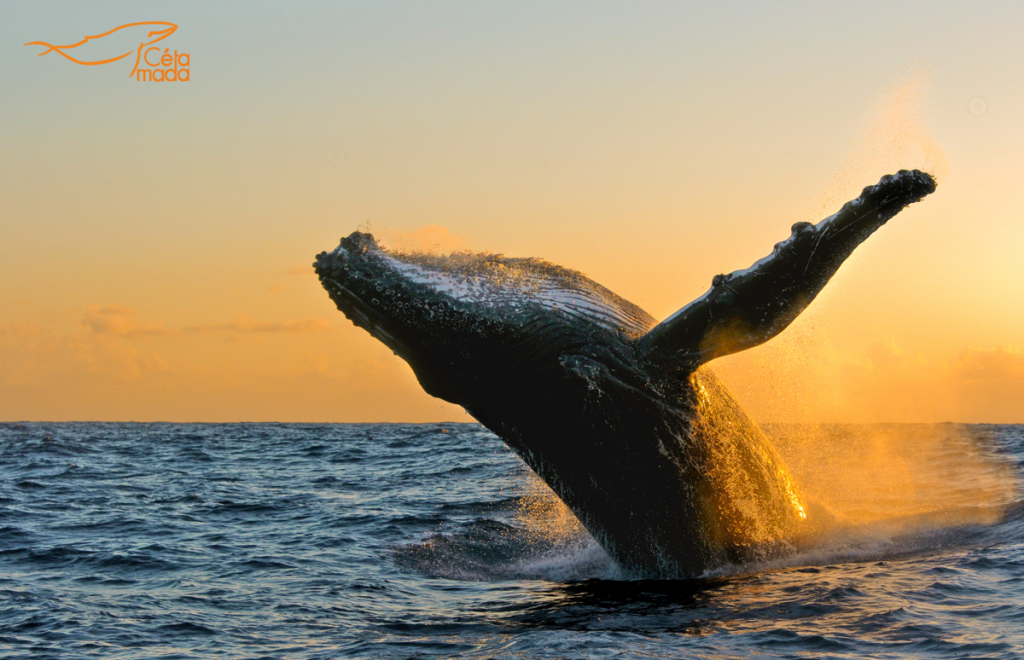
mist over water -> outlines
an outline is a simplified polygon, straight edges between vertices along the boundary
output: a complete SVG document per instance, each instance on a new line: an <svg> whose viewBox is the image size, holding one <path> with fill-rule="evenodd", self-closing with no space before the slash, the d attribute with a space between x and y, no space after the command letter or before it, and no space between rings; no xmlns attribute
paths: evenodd
<svg viewBox="0 0 1024 660"><path fill-rule="evenodd" d="M984 427L947 424L881 425L835 425L772 425L767 430L782 453L809 506L808 531L795 541L798 551L784 564L819 563L824 561L872 559L931 546L944 540L947 530L997 524L1020 500L1020 473L1012 461L993 444L992 432Z"/></svg>
<svg viewBox="0 0 1024 660"><path fill-rule="evenodd" d="M1005 509L1020 497L1018 476L1011 462L994 448L990 431L984 427L948 424L880 425L772 425L767 428L808 498L834 517L837 524L857 525L897 521L919 521L923 524L993 523L999 519Z"/></svg>
<svg viewBox="0 0 1024 660"><path fill-rule="evenodd" d="M979 425L793 426L767 428L809 503L809 520L828 520L770 565L733 566L693 581L626 580L560 503L497 438L477 424L409 425L4 424L0 434L0 657L203 658L586 657L609 653L624 657L1016 657L1024 652L1024 510L1018 488L1024 461L1024 427Z"/></svg>
<svg viewBox="0 0 1024 660"><path fill-rule="evenodd" d="M831 562L867 560L923 549L945 541L944 532L965 527L982 527L1000 523L1007 511L1021 501L1020 472L1004 453L998 451L984 427L955 425L774 425L766 429L785 459L809 511L805 527L792 540L787 552L773 552L770 561L720 567L709 572L708 577ZM537 477L527 470L518 487L518 494L500 508L509 525L485 525L450 536L437 533L422 544L398 549L399 560L439 577L486 580L498 577L573 579L592 577L626 579L558 497ZM483 535L498 541L493 547L479 542Z"/></svg>

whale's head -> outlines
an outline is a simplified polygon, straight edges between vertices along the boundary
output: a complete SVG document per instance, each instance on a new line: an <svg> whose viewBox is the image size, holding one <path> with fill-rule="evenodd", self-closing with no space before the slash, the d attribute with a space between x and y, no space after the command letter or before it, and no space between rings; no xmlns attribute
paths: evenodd
<svg viewBox="0 0 1024 660"><path fill-rule="evenodd" d="M411 365L423 386L430 394L465 405L481 382L497 373L510 374L526 362L534 372L540 367L579 369L581 359L625 364L633 341L656 323L647 313L577 272L537 259L516 259L493 254L458 253L449 255L398 252L382 248L370 234L354 231L332 251L319 254L313 268L338 308L356 325L368 331Z"/></svg>

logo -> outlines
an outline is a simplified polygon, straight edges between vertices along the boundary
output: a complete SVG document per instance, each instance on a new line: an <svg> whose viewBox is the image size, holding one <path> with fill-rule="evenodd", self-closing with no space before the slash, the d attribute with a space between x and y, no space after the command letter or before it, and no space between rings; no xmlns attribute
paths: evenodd
<svg viewBox="0 0 1024 660"><path fill-rule="evenodd" d="M129 23L100 34L87 36L77 43L65 45L55 45L42 41L27 42L25 46L37 45L47 47L39 56L54 52L75 63L88 66L108 64L119 61L135 53L134 66L129 75L137 81L172 82L186 82L190 80L190 54L152 45L169 37L177 31L178 25L167 22L156 21ZM141 38L137 47L127 47L128 43ZM126 47L130 48L126 52L122 52Z"/></svg>

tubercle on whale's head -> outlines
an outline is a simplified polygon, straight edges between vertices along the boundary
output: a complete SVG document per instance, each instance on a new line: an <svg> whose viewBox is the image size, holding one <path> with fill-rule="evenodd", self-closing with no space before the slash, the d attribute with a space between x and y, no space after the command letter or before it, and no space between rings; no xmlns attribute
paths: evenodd
<svg viewBox="0 0 1024 660"><path fill-rule="evenodd" d="M341 240L338 247L329 252L325 251L318 254L313 266L322 284L339 309L357 326L364 328L398 354L403 355L409 348L396 331L399 326L394 320L393 307L401 307L399 282L389 281L387 265L382 250L372 235L357 231Z"/></svg>
<svg viewBox="0 0 1024 660"><path fill-rule="evenodd" d="M382 248L371 234L357 231L342 239L336 249L316 255L314 270L336 306L357 326L366 330L409 364L425 390L430 394L454 403L465 405L465 394L476 378L474 363L471 358L475 339L485 332L489 320L462 307L442 292L447 280L438 285L428 279L435 274L417 266L401 255Z"/></svg>

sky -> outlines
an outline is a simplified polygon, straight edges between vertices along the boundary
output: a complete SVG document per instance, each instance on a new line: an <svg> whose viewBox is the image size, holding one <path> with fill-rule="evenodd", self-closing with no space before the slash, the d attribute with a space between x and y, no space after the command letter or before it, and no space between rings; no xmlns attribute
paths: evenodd
<svg viewBox="0 0 1024 660"><path fill-rule="evenodd" d="M423 394L408 366L336 310L310 268L313 257L356 229L372 231L386 245L423 249L484 251L541 258L578 270L662 319L707 290L713 275L747 267L788 236L793 222L821 220L887 172L918 167L938 176L938 192L899 214L858 249L814 303L786 332L763 346L710 364L753 416L762 421L1024 423L1024 3L770 3L182 2L0 3L0 420L408 422L469 420L464 410ZM68 44L132 23L156 21L178 25L158 46L189 55L189 81L151 82L131 78L135 55L102 65L82 66L28 41ZM132 51L148 29L135 26L87 43L80 52L99 59Z"/></svg>

